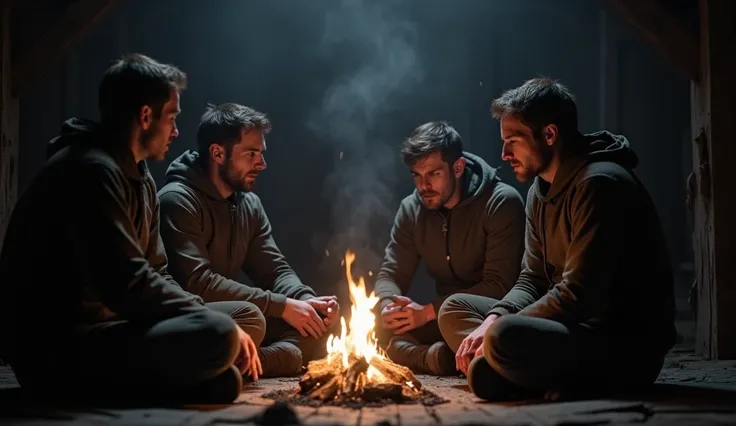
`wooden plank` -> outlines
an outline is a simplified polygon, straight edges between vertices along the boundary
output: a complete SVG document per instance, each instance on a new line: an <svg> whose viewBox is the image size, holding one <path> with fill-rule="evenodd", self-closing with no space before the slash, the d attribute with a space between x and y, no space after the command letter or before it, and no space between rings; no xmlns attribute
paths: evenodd
<svg viewBox="0 0 736 426"><path fill-rule="evenodd" d="M736 43L736 8L733 2L700 0L701 30L701 79L692 86L693 167L695 175L693 208L694 220L694 239L697 288L697 333L696 351L710 359L736 359L736 309L732 309L736 301L736 264L733 260L733 254L736 250L736 204L732 199L731 181L733 165L736 161L736 83L733 78L736 73L735 56L733 47Z"/></svg>
<svg viewBox="0 0 736 426"><path fill-rule="evenodd" d="M358 424L361 413L361 409L355 409L340 407L323 406L316 409L315 413L306 419L306 425L345 425L354 426Z"/></svg>
<svg viewBox="0 0 736 426"><path fill-rule="evenodd" d="M689 33L683 25L656 1L648 0L603 0L607 4L640 32L645 39L653 45L684 75L693 80L697 81L699 77L699 46L696 37Z"/></svg>
<svg viewBox="0 0 736 426"><path fill-rule="evenodd" d="M26 50L22 52L12 65L12 92L14 96L19 96L30 86L43 76L69 52L73 46L86 36L118 2L118 0L77 0L66 9L57 23L53 26L37 41Z"/></svg>
<svg viewBox="0 0 736 426"><path fill-rule="evenodd" d="M2 248L2 244L11 214L17 198L18 158L19 135L18 130L19 123L17 98L12 95L12 81L10 77L11 63L11 34L10 30L11 14L11 1L4 1L0 7L0 251Z"/></svg>
<svg viewBox="0 0 736 426"><path fill-rule="evenodd" d="M434 410L419 404L415 405L403 405L398 407L399 422L401 426L410 426L431 425L438 424L438 419L434 412Z"/></svg>
<svg viewBox="0 0 736 426"><path fill-rule="evenodd" d="M400 425L399 420L399 410L397 405L390 405L392 406L369 408L361 408L357 426L374 426L380 424L383 426L396 425L396 426Z"/></svg>

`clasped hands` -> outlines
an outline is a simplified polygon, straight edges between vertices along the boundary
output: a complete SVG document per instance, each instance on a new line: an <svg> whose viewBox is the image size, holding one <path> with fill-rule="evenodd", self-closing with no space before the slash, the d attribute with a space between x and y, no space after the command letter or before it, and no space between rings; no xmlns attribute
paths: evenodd
<svg viewBox="0 0 736 426"><path fill-rule="evenodd" d="M394 334L402 334L422 326L436 318L436 314L432 304L425 305L421 305L404 296L392 296L392 302L384 307L381 312L381 322L384 329L392 330Z"/></svg>
<svg viewBox="0 0 736 426"><path fill-rule="evenodd" d="M319 338L326 332L329 327L336 323L339 315L339 306L336 296L321 296L308 299L308 300L287 299L284 311L282 314L282 319L297 330L304 337L310 335L315 338Z"/></svg>

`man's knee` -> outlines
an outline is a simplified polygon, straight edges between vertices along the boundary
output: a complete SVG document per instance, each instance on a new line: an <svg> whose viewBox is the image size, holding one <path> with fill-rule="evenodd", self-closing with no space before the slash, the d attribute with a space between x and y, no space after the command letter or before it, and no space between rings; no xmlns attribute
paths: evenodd
<svg viewBox="0 0 736 426"><path fill-rule="evenodd" d="M197 377L194 381L207 379L217 376L232 365L240 350L237 326L231 318L223 313L209 309L189 316L186 321L196 324L185 327L186 332L181 335L182 340L176 344L179 348L176 355L180 363L174 363L190 369L192 376Z"/></svg>
<svg viewBox="0 0 736 426"><path fill-rule="evenodd" d="M266 321L265 317L259 308L255 305L249 302L235 302L239 305L232 311L231 316L238 326L249 335L257 347L260 346L264 338L266 331Z"/></svg>
<svg viewBox="0 0 736 426"><path fill-rule="evenodd" d="M442 336L455 353L463 339L455 337L462 326L460 322L472 314L472 308L465 299L468 294L455 294L448 297L442 304L439 310L437 317L438 326Z"/></svg>
<svg viewBox="0 0 736 426"><path fill-rule="evenodd" d="M483 351L484 355L492 367L497 371L501 373L509 367L508 363L512 362L516 365L524 357L519 354L531 349L531 345L534 344L532 332L525 317L517 315L506 315L498 318L488 327L485 334L483 344Z"/></svg>

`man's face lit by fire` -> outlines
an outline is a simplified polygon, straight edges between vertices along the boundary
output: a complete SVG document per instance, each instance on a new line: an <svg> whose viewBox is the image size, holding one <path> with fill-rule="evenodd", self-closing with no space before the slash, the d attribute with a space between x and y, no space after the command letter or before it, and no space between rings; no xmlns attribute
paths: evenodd
<svg viewBox="0 0 736 426"><path fill-rule="evenodd" d="M247 192L251 191L255 183L258 174L267 167L264 156L266 149L265 139L263 131L259 129L253 129L249 131L242 130L240 141L233 145L227 154L223 164L218 165L218 172L223 182L231 188L234 192L241 191Z"/></svg>
<svg viewBox="0 0 736 426"><path fill-rule="evenodd" d="M517 117L509 115L501 118L500 122L501 132L501 137L503 141L502 160L508 162L513 169L516 177L520 182L527 182L546 170L549 166L553 157L553 145L557 138L557 129L555 125L550 125L543 129L539 137L535 137L534 132Z"/></svg>
<svg viewBox="0 0 736 426"><path fill-rule="evenodd" d="M463 158L458 159L451 165L444 161L440 152L434 152L416 161L411 167L411 171L413 179L421 200L425 207L431 210L436 210L444 206L460 189L460 179L464 169L465 163Z"/></svg>

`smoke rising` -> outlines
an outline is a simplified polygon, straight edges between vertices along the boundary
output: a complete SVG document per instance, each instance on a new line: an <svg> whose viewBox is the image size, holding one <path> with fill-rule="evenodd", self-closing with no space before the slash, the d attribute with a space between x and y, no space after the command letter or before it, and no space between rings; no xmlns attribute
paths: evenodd
<svg viewBox="0 0 736 426"><path fill-rule="evenodd" d="M331 228L328 235L316 235L313 241L316 250L328 250L329 256L324 259L331 269L337 266L348 248L357 254L354 270L371 282L367 275L369 270L376 272L380 265L398 203L396 191L396 173L401 135L391 131L392 112L401 109L402 94L416 90L423 77L416 47L416 29L410 21L402 17L397 3L388 1L354 0L343 0L340 7L327 11L321 49L325 60L342 62L344 69L340 76L325 92L320 105L308 124L321 140L335 150L335 168L323 184L322 196L332 205Z"/></svg>

